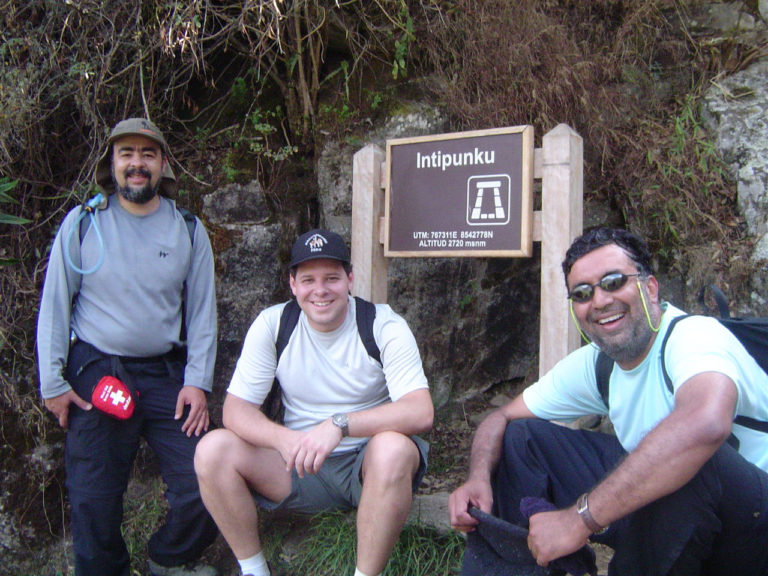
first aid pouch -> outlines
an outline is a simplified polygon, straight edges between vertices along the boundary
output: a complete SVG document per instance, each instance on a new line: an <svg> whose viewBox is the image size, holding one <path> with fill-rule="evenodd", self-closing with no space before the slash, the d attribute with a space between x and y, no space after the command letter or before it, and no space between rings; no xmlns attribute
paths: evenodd
<svg viewBox="0 0 768 576"><path fill-rule="evenodd" d="M93 391L91 401L94 407L114 418L122 420L127 420L133 415L136 403L133 395L130 389L124 382L113 376L109 375L105 375L98 382Z"/></svg>

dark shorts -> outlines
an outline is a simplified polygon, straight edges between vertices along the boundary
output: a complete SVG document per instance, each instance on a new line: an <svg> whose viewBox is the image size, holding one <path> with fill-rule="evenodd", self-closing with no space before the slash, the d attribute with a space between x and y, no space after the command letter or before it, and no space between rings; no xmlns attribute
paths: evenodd
<svg viewBox="0 0 768 576"><path fill-rule="evenodd" d="M314 514L325 510L357 508L362 491L361 470L367 445L366 441L353 450L328 457L317 474L307 474L301 479L294 468L292 472L292 482L291 493L280 502L271 501L255 492L254 497L260 507L266 510L288 510L301 513ZM416 490L420 484L427 468L428 443L418 436L411 436L420 453L420 462L419 467L413 479L412 490Z"/></svg>

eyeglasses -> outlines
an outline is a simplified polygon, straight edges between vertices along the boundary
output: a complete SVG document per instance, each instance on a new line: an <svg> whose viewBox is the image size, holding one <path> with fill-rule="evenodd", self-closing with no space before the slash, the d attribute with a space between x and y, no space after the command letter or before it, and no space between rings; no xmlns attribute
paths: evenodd
<svg viewBox="0 0 768 576"><path fill-rule="evenodd" d="M626 274L616 272L607 274L596 284L581 283L576 286L569 293L568 298L574 302L581 303L585 303L591 300L594 294L595 287L599 287L603 290L610 293L615 292L622 288L627 282L630 277L642 276L640 273Z"/></svg>

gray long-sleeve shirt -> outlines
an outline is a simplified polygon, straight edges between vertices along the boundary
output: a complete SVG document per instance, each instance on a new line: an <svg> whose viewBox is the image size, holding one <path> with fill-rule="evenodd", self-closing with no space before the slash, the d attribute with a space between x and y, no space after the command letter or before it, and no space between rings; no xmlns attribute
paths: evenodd
<svg viewBox="0 0 768 576"><path fill-rule="evenodd" d="M188 359L185 371L185 383L210 392L216 353L216 310L213 259L209 238L199 220L195 227L194 243L191 244L186 223L172 200L162 198L159 209L146 216L136 216L124 210L115 197L110 197L108 209L96 211L96 223L91 223L80 244L77 220L82 208L76 207L66 216L52 246L39 313L37 331L37 348L42 397L49 398L58 396L71 389L63 376L71 333L106 353L124 356L143 357L162 355L180 343L182 290L186 283L185 313L187 333ZM83 275L73 269L66 259L66 250L77 267L87 271L97 263L101 254L97 231L103 238L103 263L94 273Z"/></svg>

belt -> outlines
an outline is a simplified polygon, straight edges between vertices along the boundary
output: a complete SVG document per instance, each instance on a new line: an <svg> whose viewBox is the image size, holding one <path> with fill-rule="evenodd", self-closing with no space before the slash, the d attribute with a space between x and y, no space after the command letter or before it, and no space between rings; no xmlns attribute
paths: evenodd
<svg viewBox="0 0 768 576"><path fill-rule="evenodd" d="M155 356L139 357L107 354L91 344L78 338L73 332L70 339L70 348L78 343L85 345L95 350L105 357L113 356L119 359L123 363L130 364L145 363L143 364L158 363L164 363L168 361L186 361L186 347L174 346L171 350L164 354Z"/></svg>

